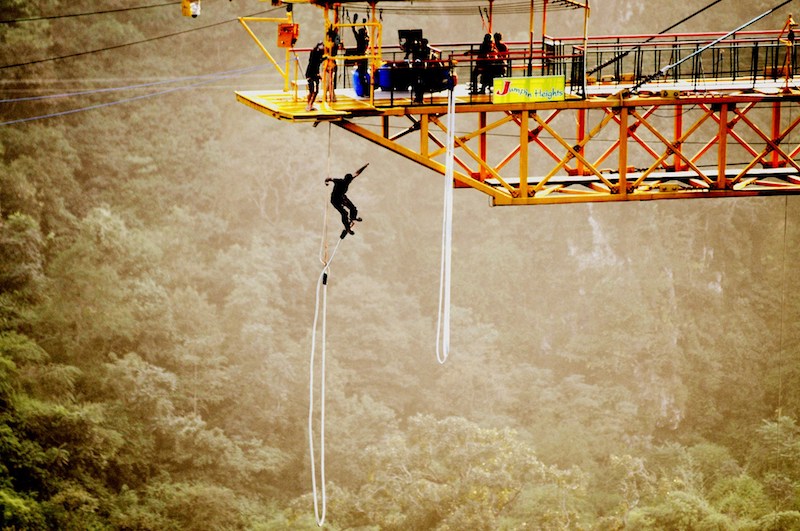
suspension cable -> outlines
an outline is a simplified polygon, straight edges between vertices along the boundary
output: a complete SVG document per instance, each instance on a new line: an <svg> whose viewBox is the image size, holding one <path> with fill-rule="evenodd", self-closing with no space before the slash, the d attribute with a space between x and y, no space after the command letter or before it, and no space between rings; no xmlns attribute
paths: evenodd
<svg viewBox="0 0 800 531"><path fill-rule="evenodd" d="M783 2L764 12L758 16L734 29L722 36L714 40L708 44L698 49L694 52L679 60L663 67L658 71L638 81L629 91L634 94L640 87L658 77L665 75L668 71L693 58L701 54L705 51L734 34L739 32L751 25L766 17L794 0L784 0Z"/></svg>
<svg viewBox="0 0 800 531"><path fill-rule="evenodd" d="M261 69L266 67L263 65L232 71L234 74L215 75L213 77L194 83L177 87L173 87L151 93L134 96L109 102L91 105L84 107L30 117L10 120L4 122L0 122L0 126L12 125L26 122L63 116L96 109L103 108L171 93L213 83L220 80L235 77ZM200 77L205 78L208 76L201 76Z"/></svg>
<svg viewBox="0 0 800 531"><path fill-rule="evenodd" d="M648 38L644 42L639 44L635 47L627 50L598 65L586 73L587 75L591 75L608 66L626 57L632 52L640 50L643 44L645 44L655 39L657 35L662 35L704 12L723 0L714 0L709 4L661 31L657 34Z"/></svg>
<svg viewBox="0 0 800 531"><path fill-rule="evenodd" d="M448 112L446 124L446 157L444 181L444 191L443 212L439 304L437 325L436 352L437 361L441 364L445 363L449 354L450 344L450 311L451 277L452 234L453 198L454 148L455 122L455 100L454 91L451 87L448 98Z"/></svg>

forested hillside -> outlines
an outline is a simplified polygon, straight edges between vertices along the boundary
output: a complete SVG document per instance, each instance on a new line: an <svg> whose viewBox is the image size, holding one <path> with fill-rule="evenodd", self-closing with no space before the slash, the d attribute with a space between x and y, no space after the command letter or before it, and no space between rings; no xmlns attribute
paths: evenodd
<svg viewBox="0 0 800 531"><path fill-rule="evenodd" d="M453 265L452 351L446 364L436 363L435 347L441 228L441 178L333 127L278 123L236 102L232 91L276 86L272 70L238 71L267 63L234 17L271 11L269 2L205 0L199 19L181 18L178 5L60 18L38 18L147 5L124 0L0 0L0 29L0 529L247 530L315 529L307 430L309 357L322 228L329 191L322 182L371 163L349 192L365 219L339 249L328 288L326 451L327 529L395 530L594 529L800 529L800 286L800 197L776 197L489 209L486 198L472 190L456 190ZM592 8L595 31L659 31L707 2L660 3L608 0ZM482 31L477 15L465 19L384 21L392 27L430 27L433 39L476 40ZM728 30L774 4L760 1L720 6L704 22L707 30ZM314 40L311 6L298 6L302 45ZM521 38L528 21L506 20L508 39ZM781 27L785 12L763 23ZM554 20L553 28L570 27L570 19Z"/></svg>

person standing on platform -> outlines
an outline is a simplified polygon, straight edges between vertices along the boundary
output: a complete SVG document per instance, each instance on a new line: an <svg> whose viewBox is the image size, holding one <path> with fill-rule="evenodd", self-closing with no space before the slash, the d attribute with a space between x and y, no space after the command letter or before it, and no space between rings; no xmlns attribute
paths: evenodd
<svg viewBox="0 0 800 531"><path fill-rule="evenodd" d="M368 92L369 80L369 59L362 56L366 56L369 48L370 39L366 26L363 26L357 30L353 25L352 29L356 43L355 54L362 57L356 61L358 73L361 86L365 92ZM366 19L364 19L362 23L366 23ZM355 18L357 22L357 16Z"/></svg>
<svg viewBox="0 0 800 531"><path fill-rule="evenodd" d="M338 65L336 60L341 42L337 29L333 27L329 29L325 44L325 54L324 71L322 80L323 86L323 101L336 102L336 96L335 92L336 86L336 79L338 71Z"/></svg>
<svg viewBox="0 0 800 531"><path fill-rule="evenodd" d="M494 46L496 56L495 71L495 77L506 77L508 72L508 65L507 61L508 55L508 46L502 41L503 37L501 33L497 32L493 34Z"/></svg>
<svg viewBox="0 0 800 531"><path fill-rule="evenodd" d="M470 94L486 93L486 89L491 77L491 68L490 59L494 53L494 49L492 35L487 33L479 47L475 57L475 66L472 72ZM477 89L480 82L481 88Z"/></svg>
<svg viewBox="0 0 800 531"><path fill-rule="evenodd" d="M308 91L306 111L311 111L315 110L314 103L319 92L320 80L320 70L324 57L325 52L323 43L319 42L310 52L307 68L305 73L308 85Z"/></svg>

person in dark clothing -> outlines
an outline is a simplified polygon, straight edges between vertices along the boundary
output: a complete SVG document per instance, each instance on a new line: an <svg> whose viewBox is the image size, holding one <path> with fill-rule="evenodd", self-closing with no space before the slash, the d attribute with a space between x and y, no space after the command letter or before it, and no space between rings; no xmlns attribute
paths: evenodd
<svg viewBox="0 0 800 531"><path fill-rule="evenodd" d="M346 195L350 184L369 164L368 163L358 169L354 174L347 173L342 179L329 178L325 179L326 187L330 181L334 184L330 199L331 203L341 215L344 228L340 238L344 238L348 233L353 235L352 226L354 222L363 220L358 215L357 209Z"/></svg>
<svg viewBox="0 0 800 531"><path fill-rule="evenodd" d="M355 26L351 28L356 42L356 55L365 55L367 51L369 44L369 36L365 25L357 30L356 30Z"/></svg>
<svg viewBox="0 0 800 531"><path fill-rule="evenodd" d="M308 91L306 111L310 111L314 110L314 103L319 91L320 79L320 68L324 59L325 51L323 43L319 42L310 52L307 68L305 73L308 84Z"/></svg>
<svg viewBox="0 0 800 531"><path fill-rule="evenodd" d="M413 74L412 93L412 98L414 103L423 103L425 88L425 69L429 66L428 62L430 58L431 52L428 40L423 38L421 41L415 41L413 45L412 54L412 61L411 65Z"/></svg>
<svg viewBox="0 0 800 531"><path fill-rule="evenodd" d="M368 53L370 38L366 26L363 26L357 30L354 26L351 28L356 41L355 54L358 56L364 56ZM369 60L365 58L358 59L356 64L360 81L362 87L368 87L369 83L368 71L369 69ZM354 18L357 22L357 17ZM364 23L367 21L364 18Z"/></svg>
<svg viewBox="0 0 800 531"><path fill-rule="evenodd" d="M472 73L471 80L471 94L484 93L485 95L487 87L491 82L491 68L490 59L494 53L493 38L492 34L485 34L484 38L475 56L475 66ZM480 82L481 89L477 88Z"/></svg>
<svg viewBox="0 0 800 531"><path fill-rule="evenodd" d="M503 37L501 33L497 32L493 35L496 58L495 67L495 77L503 77L507 75L508 69L507 59L508 57L508 46L502 41Z"/></svg>

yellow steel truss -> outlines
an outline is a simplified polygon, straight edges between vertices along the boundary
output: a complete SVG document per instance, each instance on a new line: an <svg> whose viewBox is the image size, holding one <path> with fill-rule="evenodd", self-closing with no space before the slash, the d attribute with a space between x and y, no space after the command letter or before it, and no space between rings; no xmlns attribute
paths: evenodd
<svg viewBox="0 0 800 531"><path fill-rule="evenodd" d="M800 115L782 126L782 107L797 106L800 96L793 93L773 95L701 95L667 98L594 99L538 104L513 104L463 103L457 107L459 129L455 137L455 186L474 188L490 196L495 205L515 205L757 195L780 193L800 193L800 165L796 160L800 150L797 138L789 141L800 125ZM374 109L370 115L379 117L379 124L358 125L356 115L338 116L333 124L443 175L444 171L445 106L430 105L417 107ZM497 162L490 161L490 153L501 153ZM391 134L398 120L401 124L399 133ZM474 126L465 126L465 119L476 120ZM735 150L736 161L729 160ZM503 140L490 148L497 138ZM693 146L701 146L692 154Z"/></svg>
<svg viewBox="0 0 800 531"><path fill-rule="evenodd" d="M698 90L696 85L707 80L692 79L695 88L679 87L632 95L625 90L608 97L609 92L588 92L584 59L583 90L570 93L566 100L540 103L493 103L490 96L458 94L454 186L470 187L489 195L494 205L525 205L800 193L799 133L800 117L793 111L800 106L800 95L789 68L784 68L785 81L781 90L769 85L766 65L762 84L739 89L734 84L717 92ZM277 119L300 122L327 121L438 173L445 173L446 96L431 95L423 106L411 101L408 95L391 93L391 99L378 99L372 82L368 99L356 97L345 90L326 100L324 91L319 108L310 113L298 96L298 60L292 61L292 50L287 49L284 66L280 66L249 26L250 22L292 23L292 12L288 8L286 18L243 18L239 20L283 78L283 91L237 92L237 100ZM330 8L340 4L300 0L291 3L312 3L324 10L326 49L331 50L330 31L365 26L370 32L370 47L365 55L345 57L349 60L368 60L373 77L382 61L382 25L372 1L368 23L342 23ZM793 41L786 40L784 65L789 65ZM344 62L344 54L326 59ZM575 4L588 13L588 2ZM584 30L583 53L586 58L587 38Z"/></svg>
<svg viewBox="0 0 800 531"><path fill-rule="evenodd" d="M273 65L283 80L284 84L283 90L287 92L290 90L290 80L298 78L298 69L297 62L294 63L295 67L294 72L290 72L291 58L292 51L289 47L285 49L285 58L283 67L278 63L269 50L262 42L250 26L249 23L272 23L279 24L284 23L291 24L293 20L291 11L287 11L287 16L282 18L264 17L240 17L239 21L246 31L255 42L262 52ZM296 84L294 89L296 98Z"/></svg>
<svg viewBox="0 0 800 531"><path fill-rule="evenodd" d="M364 27L368 28L370 38L369 47L365 55L350 55L326 56L326 60L332 60L342 64L345 60L353 61L363 59L369 62L371 72L378 68L382 62L382 26L375 3L372 3L370 9L370 20L363 23L341 23L335 18L331 20L331 7L326 4L320 6L324 12L324 35L323 40L326 51L331 50L333 46L329 30L333 29L338 31L344 28ZM299 59L292 61L292 56L295 52L293 48L285 48L284 66L280 65L251 27L251 23L293 24L293 10L287 10L285 17L240 17L238 20L265 56L275 68L283 81L283 91L292 93L294 102L298 101ZM374 87L370 84L370 103L374 100ZM294 0L289 3L313 3L309 0ZM324 90L322 101L329 101Z"/></svg>

